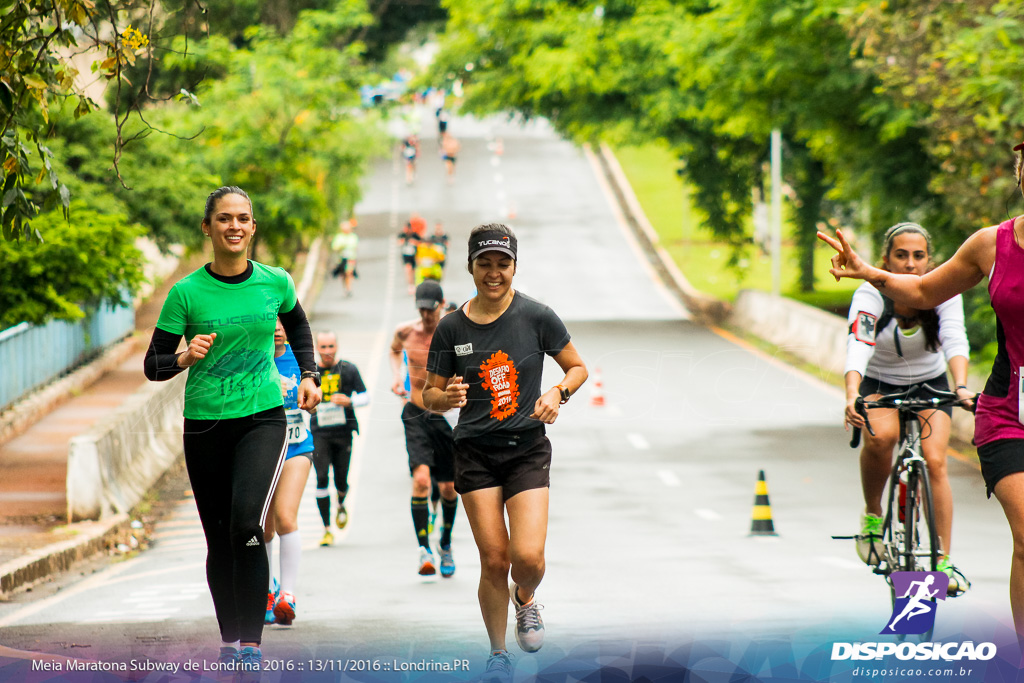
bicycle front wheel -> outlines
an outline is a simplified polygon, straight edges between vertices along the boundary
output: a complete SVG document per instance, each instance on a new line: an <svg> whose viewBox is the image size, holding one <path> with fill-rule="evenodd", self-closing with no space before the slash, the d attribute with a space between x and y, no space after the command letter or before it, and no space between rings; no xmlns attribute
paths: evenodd
<svg viewBox="0 0 1024 683"><path fill-rule="evenodd" d="M905 546L902 554L901 567L902 571L936 571L941 552L938 534L936 529L932 495L927 469L923 462L911 463L908 474L907 489L904 511L905 519Z"/></svg>

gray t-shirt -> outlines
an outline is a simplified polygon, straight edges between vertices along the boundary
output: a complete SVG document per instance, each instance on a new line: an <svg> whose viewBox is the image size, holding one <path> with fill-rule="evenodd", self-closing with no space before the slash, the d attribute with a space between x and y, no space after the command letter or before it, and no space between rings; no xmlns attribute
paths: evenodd
<svg viewBox="0 0 1024 683"><path fill-rule="evenodd" d="M556 356L571 340L564 324L549 307L517 291L511 304L497 320L485 325L475 323L460 309L442 318L433 336L426 369L442 377L462 376L468 385L467 404L460 411L454 435L456 440L497 433L525 431L543 424L531 418L536 400L540 398L544 355Z"/></svg>

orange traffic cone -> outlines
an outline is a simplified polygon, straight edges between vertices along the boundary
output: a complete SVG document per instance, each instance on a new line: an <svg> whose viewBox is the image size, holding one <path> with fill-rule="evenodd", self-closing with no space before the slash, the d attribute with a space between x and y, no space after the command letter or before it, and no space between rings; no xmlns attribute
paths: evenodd
<svg viewBox="0 0 1024 683"><path fill-rule="evenodd" d="M507 216L509 220L513 220L517 217L517 213L516 208L514 202L510 202L509 207L507 212Z"/></svg>
<svg viewBox="0 0 1024 683"><path fill-rule="evenodd" d="M499 156L503 154L504 149L503 142L501 138L497 138L494 144L494 153Z"/></svg>
<svg viewBox="0 0 1024 683"><path fill-rule="evenodd" d="M600 368L595 368L594 381L590 404L593 406L605 406L605 399L603 391L603 387Z"/></svg>
<svg viewBox="0 0 1024 683"><path fill-rule="evenodd" d="M764 470L760 470L755 492L755 498L752 516L752 521L750 535L771 536L779 535L775 532L773 522Z"/></svg>

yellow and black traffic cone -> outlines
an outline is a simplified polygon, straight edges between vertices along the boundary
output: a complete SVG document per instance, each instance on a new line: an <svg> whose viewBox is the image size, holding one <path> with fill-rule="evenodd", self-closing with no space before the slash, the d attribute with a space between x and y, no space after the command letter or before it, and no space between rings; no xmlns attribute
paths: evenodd
<svg viewBox="0 0 1024 683"><path fill-rule="evenodd" d="M755 499L753 509L750 535L767 536L777 536L773 524L767 486L764 471L760 469L756 488Z"/></svg>

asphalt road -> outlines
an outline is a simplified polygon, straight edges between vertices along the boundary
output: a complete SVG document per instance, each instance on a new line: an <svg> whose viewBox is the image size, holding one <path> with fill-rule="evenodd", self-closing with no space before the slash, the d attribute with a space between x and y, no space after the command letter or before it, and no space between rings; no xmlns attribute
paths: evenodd
<svg viewBox="0 0 1024 683"><path fill-rule="evenodd" d="M472 281L463 268L467 233L474 224L505 219L516 228L521 250L515 287L551 305L567 324L592 376L549 431L554 449L547 575L539 591L548 639L541 653L516 657L516 679L576 680L599 667L619 673L608 681L690 669L702 680L728 680L736 671L825 681L839 671L825 654L836 641L876 640L890 612L888 587L857 560L851 541L831 540L831 534L855 533L861 507L856 460L841 426L842 392L759 353L721 332L696 325L656 280L635 242L617 218L587 153L556 138L545 125L456 119L449 128L463 143L454 183L445 182L430 114L423 117L418 179L407 187L398 156L375 167L358 210L361 244L355 296L345 299L338 281L327 281L312 311L313 327L338 331L341 355L357 364L371 393L371 406L361 409L348 504L352 520L329 549L317 546L321 532L310 479L299 516L305 545L295 625L267 627L263 644L270 680L469 680L481 670L488 646L475 598L479 566L467 521L460 510L452 542L458 569L454 578L425 580L416 574L416 546L409 513L410 484L397 398L391 395L387 350L396 323L417 315L405 285L394 237L412 210L445 225L452 240L445 291L458 303L472 295ZM186 499L158 529L155 547L127 561L98 566L0 604L0 646L101 662L190 662L200 667L214 656L219 636L204 578L205 548L193 503ZM970 594L940 605L935 639L1006 640L1009 636L1008 580L1010 535L997 503L986 500L979 472L955 458L949 464L956 505L953 556L975 584ZM764 470L777 537L750 536L755 483ZM33 665L31 657L0 667L0 679L21 675ZM141 669L137 680L171 680ZM599 378L604 406L592 399ZM461 668L453 673L435 670L444 663ZM972 673L957 680L984 680Z"/></svg>

